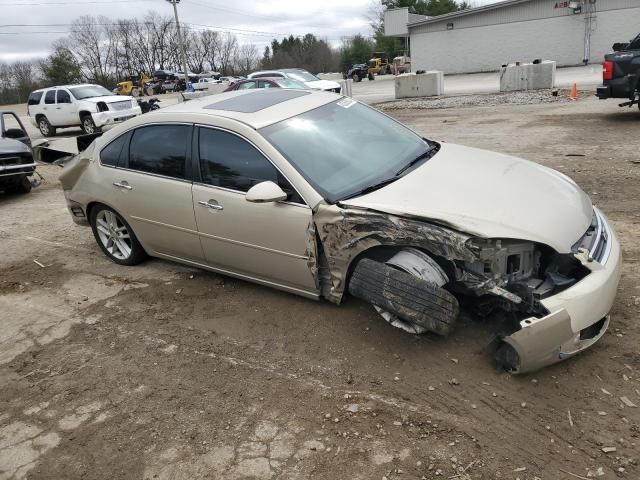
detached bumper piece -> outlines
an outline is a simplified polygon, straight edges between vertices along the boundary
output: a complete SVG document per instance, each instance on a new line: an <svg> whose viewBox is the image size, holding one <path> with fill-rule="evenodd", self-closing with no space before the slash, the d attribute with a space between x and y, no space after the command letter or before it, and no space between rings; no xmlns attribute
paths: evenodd
<svg viewBox="0 0 640 480"><path fill-rule="evenodd" d="M609 325L609 313L614 302L621 271L621 249L615 233L608 223L607 219L598 209L594 209L594 218L588 230L576 246L578 250L574 256L591 272L574 285L539 302L550 313L542 318L531 317L520 321L520 329L511 335L503 338L503 342L496 354L496 359L501 366L515 373L521 373L533 371L571 357L592 346L603 336Z"/></svg>

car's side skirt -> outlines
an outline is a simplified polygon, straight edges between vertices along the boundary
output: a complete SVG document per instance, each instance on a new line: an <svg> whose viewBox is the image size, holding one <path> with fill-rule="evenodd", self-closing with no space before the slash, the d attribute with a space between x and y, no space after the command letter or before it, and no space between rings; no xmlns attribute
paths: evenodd
<svg viewBox="0 0 640 480"><path fill-rule="evenodd" d="M153 252L152 256L177 262L221 274L252 282L305 297L314 300L319 300L320 296L320 291L309 291L285 285L259 278L218 268L212 267L208 265L161 253Z"/></svg>

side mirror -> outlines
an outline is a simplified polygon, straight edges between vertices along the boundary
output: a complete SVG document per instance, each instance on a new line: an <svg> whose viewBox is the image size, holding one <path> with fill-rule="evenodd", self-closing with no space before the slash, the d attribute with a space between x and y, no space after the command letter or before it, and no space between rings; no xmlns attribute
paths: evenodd
<svg viewBox="0 0 640 480"><path fill-rule="evenodd" d="M246 193L245 197L248 202L257 203L262 203L283 201L287 199L287 195L278 185L271 181L265 181L255 185Z"/></svg>
<svg viewBox="0 0 640 480"><path fill-rule="evenodd" d="M15 139L19 139L27 137L27 135L25 131L21 129L17 128L10 128L12 129L7 129L5 132L5 137L8 138Z"/></svg>

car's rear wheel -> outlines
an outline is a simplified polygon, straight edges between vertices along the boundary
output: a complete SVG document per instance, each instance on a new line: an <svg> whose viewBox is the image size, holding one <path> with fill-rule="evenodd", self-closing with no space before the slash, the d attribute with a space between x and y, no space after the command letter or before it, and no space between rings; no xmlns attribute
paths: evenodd
<svg viewBox="0 0 640 480"><path fill-rule="evenodd" d="M359 77L358 73L353 73L352 78L354 82L354 83L358 83L360 80L360 75Z"/></svg>
<svg viewBox="0 0 640 480"><path fill-rule="evenodd" d="M90 211L90 221L95 238L102 251L113 261L121 265L127 265L131 266L139 264L146 258L146 254L130 226L122 216L109 207L102 205L97 205Z"/></svg>
<svg viewBox="0 0 640 480"><path fill-rule="evenodd" d="M55 127L53 127L45 116L41 116L38 120L38 126L41 133L44 137L51 137L56 135L56 131Z"/></svg>
<svg viewBox="0 0 640 480"><path fill-rule="evenodd" d="M91 116L89 115L85 115L82 117L82 121L81 126L84 133L89 135L95 133L99 130L96 126Z"/></svg>

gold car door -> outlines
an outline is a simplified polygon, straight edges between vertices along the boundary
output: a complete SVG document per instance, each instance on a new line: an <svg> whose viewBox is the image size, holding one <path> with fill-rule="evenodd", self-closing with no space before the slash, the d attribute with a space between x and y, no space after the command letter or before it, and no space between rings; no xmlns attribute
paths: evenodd
<svg viewBox="0 0 640 480"><path fill-rule="evenodd" d="M192 185L187 171L192 141L192 125L157 124L139 128L115 140L101 151L100 157L103 168L101 182L106 186L105 201L125 218L148 253L176 259L182 259L201 263L204 258L197 231L193 208Z"/></svg>
<svg viewBox="0 0 640 480"><path fill-rule="evenodd" d="M311 210L271 162L254 146L245 139L233 133L218 129L200 127L196 154L200 171L194 176L201 179L193 185L193 206L201 242L207 262L212 268L257 280L263 283L310 296L317 296L316 282L312 270L315 265L316 249ZM281 186L288 195L288 200L279 202L253 203L246 200L245 194L253 186L264 181L272 181Z"/></svg>

